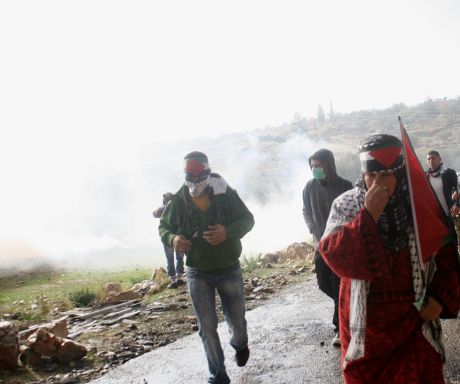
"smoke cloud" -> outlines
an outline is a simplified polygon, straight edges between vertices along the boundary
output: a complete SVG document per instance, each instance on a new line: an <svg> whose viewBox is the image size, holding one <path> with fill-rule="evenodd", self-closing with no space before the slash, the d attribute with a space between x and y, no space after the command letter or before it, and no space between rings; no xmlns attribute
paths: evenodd
<svg viewBox="0 0 460 384"><path fill-rule="evenodd" d="M310 140L300 133L285 138L274 133L261 136L257 131L247 134L237 134L211 139L202 138L167 144L146 145L123 153L116 152L100 161L88 158L84 170L58 180L48 177L47 184L39 194L40 199L33 199L27 203L28 214L16 218L12 226L8 227L7 236L0 238L0 270L24 269L45 264L58 267L105 268L148 267L165 266L166 262L158 233L158 219L153 219L152 211L161 205L163 192L177 192L183 182L183 156L193 150L204 151L208 156L212 171L220 174L240 195L254 215L256 223L254 228L243 240L243 252L250 257L260 253L280 250L293 242L305 241L311 238L302 217L302 190L311 173L307 163L308 155L322 147L327 147L335 152L337 158L354 156L352 149ZM339 174L342 162L337 161Z"/></svg>

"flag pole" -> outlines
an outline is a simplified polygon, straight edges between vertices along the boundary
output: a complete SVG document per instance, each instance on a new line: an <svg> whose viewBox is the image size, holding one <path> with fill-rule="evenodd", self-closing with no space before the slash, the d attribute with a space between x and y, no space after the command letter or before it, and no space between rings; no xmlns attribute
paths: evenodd
<svg viewBox="0 0 460 384"><path fill-rule="evenodd" d="M417 214L416 214L413 190L411 177L410 168L407 162L408 157L405 143L408 135L402 122L401 116L398 116L398 120L400 125L401 139L403 151L404 158L406 163L406 172L409 190L409 194L411 203L411 210L413 215L415 239L419 258L421 267L424 273L426 268L423 259L422 250L420 240L419 232L417 222Z"/></svg>

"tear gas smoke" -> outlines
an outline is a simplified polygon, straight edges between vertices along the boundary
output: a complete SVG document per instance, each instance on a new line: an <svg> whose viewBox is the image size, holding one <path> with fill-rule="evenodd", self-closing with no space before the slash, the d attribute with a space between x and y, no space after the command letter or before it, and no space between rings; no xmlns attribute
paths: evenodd
<svg viewBox="0 0 460 384"><path fill-rule="evenodd" d="M349 154L350 149L310 141L303 135L290 136L287 141L282 137L271 136L259 137L256 133L246 134L237 134L216 139L199 139L167 144L146 146L102 161L87 161L84 171L80 170L76 178L71 177L54 180L48 176L46 187L42 188L36 199L31 193L26 204L20 200L15 203L27 209L27 214L20 215L13 205L10 212L15 219L10 226L0 227L7 235L0 239L0 269L23 269L45 263L58 267L110 268L166 265L163 248L158 235L158 219L152 218L152 211L161 205L163 192L177 192L183 181L183 156L193 150L200 150L208 155L212 171L220 174L241 196L255 216L256 226L243 240L243 252L250 256L279 250L294 242L306 241L310 236L302 217L302 190L311 173L307 163L308 156L321 147L331 148L338 157ZM339 173L342 165L337 161Z"/></svg>

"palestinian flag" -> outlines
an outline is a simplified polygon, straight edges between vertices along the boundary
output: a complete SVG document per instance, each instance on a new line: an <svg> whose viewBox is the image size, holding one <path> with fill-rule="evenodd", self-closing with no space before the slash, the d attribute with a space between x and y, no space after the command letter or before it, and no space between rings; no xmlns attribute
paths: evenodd
<svg viewBox="0 0 460 384"><path fill-rule="evenodd" d="M400 118L399 118L404 157L406 162L406 169L410 195L416 240L419 255L423 263L427 263L430 258L443 246L448 239L450 231L446 222L446 217L436 196L414 151L408 135Z"/></svg>

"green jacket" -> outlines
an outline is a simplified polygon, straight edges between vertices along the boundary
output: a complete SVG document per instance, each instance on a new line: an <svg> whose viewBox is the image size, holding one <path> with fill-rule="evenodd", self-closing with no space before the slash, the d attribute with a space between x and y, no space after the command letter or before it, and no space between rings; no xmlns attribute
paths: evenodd
<svg viewBox="0 0 460 384"><path fill-rule="evenodd" d="M240 198L235 190L227 186L225 193L216 194L210 193L209 197L210 201L208 211L204 212L198 209L192 201L187 187L183 185L167 206L160 220L159 231L162 242L168 246L172 247L172 241L175 235L182 235L192 241L192 247L186 254L186 265L204 271L219 271L233 266L237 263L242 250L240 239L251 230L254 224L254 217ZM227 239L217 246L213 246L203 239L203 231L208 230L208 225L222 224L226 227Z"/></svg>

